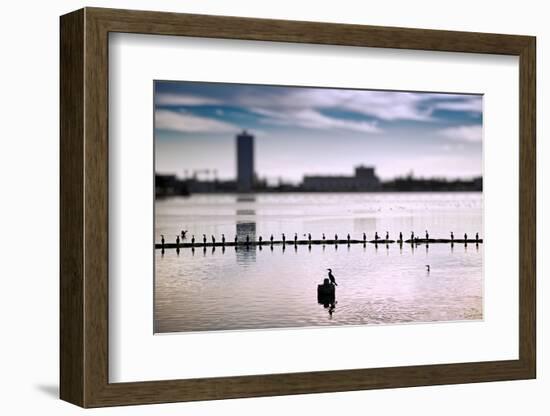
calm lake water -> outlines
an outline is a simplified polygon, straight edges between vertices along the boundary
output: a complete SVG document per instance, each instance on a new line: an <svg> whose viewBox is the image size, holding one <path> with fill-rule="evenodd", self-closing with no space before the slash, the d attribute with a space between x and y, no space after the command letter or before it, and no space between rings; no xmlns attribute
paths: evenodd
<svg viewBox="0 0 550 416"><path fill-rule="evenodd" d="M296 246L288 243L283 251L283 246L246 248L242 247L181 249L179 256L175 250L155 251L155 332L205 331L338 325L353 325L468 320L482 320L483 300L483 245L439 244L412 246L360 244ZM254 195L195 195L191 197L156 200L155 242L164 234L167 242L173 242L181 229L188 229L188 241L193 233L199 242L203 234L214 235L219 242L222 232L230 242L237 233L241 242L248 234L253 240L262 235L265 241L272 233L277 240L283 231L290 240L297 232L300 239L305 239L304 234L311 233L313 239L319 239L323 231L329 239L336 233L343 239L349 233L352 238L361 239L364 231L371 240L376 230L383 237L387 230L394 239L401 230L407 239L412 231L421 236L428 230L431 238L448 238L452 230L459 239L466 233L472 238L478 231L483 238L482 193L409 193L299 194ZM332 268L338 284L335 303L322 305L317 302L317 286L326 276L328 268Z"/></svg>

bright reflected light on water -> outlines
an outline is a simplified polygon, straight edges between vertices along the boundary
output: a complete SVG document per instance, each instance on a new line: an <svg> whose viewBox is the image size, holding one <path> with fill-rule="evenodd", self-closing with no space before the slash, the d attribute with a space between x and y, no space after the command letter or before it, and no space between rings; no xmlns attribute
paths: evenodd
<svg viewBox="0 0 550 416"><path fill-rule="evenodd" d="M289 244L283 246L244 247L182 248L179 255L172 249L155 251L155 332L228 330L336 325L352 325L467 320L482 319L483 283L483 244L432 244L428 246L355 244L296 246ZM309 232L315 240L324 232L329 239L336 233L343 239L349 232L352 238L361 239L364 231L371 240L376 230L382 236L388 231L393 239L401 230L407 239L412 231L422 236L427 228L432 238L448 238L452 230L459 239L466 233L472 237L478 232L482 236L482 195L477 193L383 194L271 194L240 198L233 195L205 195L156 201L156 242L163 233L169 243L181 229L188 230L187 241L194 235L201 242L203 233L220 241L222 232L230 242L237 233L241 242L248 235L256 241L261 235L265 242L272 233L277 240L283 232L291 240L296 232L302 240ZM328 267L332 269L338 283L335 303L318 304L317 286L326 276Z"/></svg>

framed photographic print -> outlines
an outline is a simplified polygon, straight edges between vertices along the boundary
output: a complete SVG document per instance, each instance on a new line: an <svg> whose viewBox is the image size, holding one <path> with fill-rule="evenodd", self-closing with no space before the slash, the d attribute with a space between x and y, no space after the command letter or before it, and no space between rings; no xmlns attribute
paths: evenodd
<svg viewBox="0 0 550 416"><path fill-rule="evenodd" d="M535 37L90 8L61 16L61 399L86 407L266 396L535 378L536 372L535 295Z"/></svg>

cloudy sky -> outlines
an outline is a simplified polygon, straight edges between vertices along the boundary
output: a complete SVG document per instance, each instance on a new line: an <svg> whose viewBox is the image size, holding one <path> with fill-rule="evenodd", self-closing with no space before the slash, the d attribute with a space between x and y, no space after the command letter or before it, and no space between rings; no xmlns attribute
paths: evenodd
<svg viewBox="0 0 550 416"><path fill-rule="evenodd" d="M255 165L258 176L274 182L280 178L298 183L304 174L352 174L355 165L374 165L380 178L387 179L413 172L415 176L457 178L468 178L482 174L482 96L450 94L315 88L217 83L155 81L155 147L156 171L160 173L173 173L183 177L185 169L190 175L193 170L216 169L218 178L234 179L236 170L235 134L244 129L255 135Z"/></svg>

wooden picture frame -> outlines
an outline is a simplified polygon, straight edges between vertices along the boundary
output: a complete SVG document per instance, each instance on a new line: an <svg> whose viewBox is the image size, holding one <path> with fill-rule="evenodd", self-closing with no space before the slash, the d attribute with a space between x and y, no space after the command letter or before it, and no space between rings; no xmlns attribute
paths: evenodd
<svg viewBox="0 0 550 416"><path fill-rule="evenodd" d="M92 407L344 391L536 378L536 248L535 55L535 37L524 36L275 20L92 8L86 8L62 16L60 22L61 105L60 228L60 395L62 399L83 407ZM108 377L108 114L108 36L110 32L321 44L472 53L513 55L519 57L520 76L519 107L520 133L519 224L519 359L513 360L313 372L120 383L110 383Z"/></svg>

